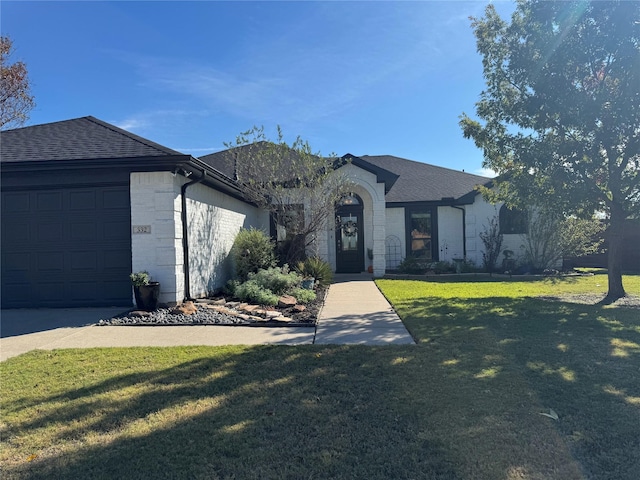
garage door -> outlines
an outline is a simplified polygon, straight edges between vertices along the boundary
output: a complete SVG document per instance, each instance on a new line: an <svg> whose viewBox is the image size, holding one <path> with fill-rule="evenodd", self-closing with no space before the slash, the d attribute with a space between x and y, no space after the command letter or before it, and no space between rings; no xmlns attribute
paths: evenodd
<svg viewBox="0 0 640 480"><path fill-rule="evenodd" d="M131 270L130 203L128 185L118 186L52 189L21 191L6 191L2 193L2 308L37 307L112 306L131 305L131 288L128 276Z"/></svg>

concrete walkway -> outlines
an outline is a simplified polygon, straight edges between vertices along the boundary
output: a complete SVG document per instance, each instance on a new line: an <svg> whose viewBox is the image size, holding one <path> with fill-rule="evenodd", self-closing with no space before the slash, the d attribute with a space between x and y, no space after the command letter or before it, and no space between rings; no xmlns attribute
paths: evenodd
<svg viewBox="0 0 640 480"><path fill-rule="evenodd" d="M317 321L315 344L357 344L374 345L397 344L415 344L413 339L398 316L372 280L371 275L365 274L356 274L348 275L337 275L329 289L325 304Z"/></svg>
<svg viewBox="0 0 640 480"><path fill-rule="evenodd" d="M83 308L2 310L0 320L0 361L37 349L49 350L68 348L201 345L211 346L277 344L290 345L313 344L361 344L370 345L415 343L398 317L377 288L369 274L347 276L338 275L330 288L316 328L296 327L251 327L210 325L202 326L94 326L101 319L108 318L123 312L123 308Z"/></svg>

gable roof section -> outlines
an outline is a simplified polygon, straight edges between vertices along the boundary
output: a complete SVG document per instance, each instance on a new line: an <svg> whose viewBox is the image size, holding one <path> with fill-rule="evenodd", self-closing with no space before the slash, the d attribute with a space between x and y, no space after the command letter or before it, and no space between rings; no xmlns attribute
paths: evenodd
<svg viewBox="0 0 640 480"><path fill-rule="evenodd" d="M358 157L351 154L347 154L336 161L336 167L342 166L345 160L356 166L376 175L378 181L385 184L385 199L387 204L417 202L457 203L459 204L472 203L476 194L475 187L479 185L486 185L491 182L489 178L388 155L374 156L362 156ZM198 157L205 163L221 172L229 178L235 178L236 170L235 159L236 149L244 150L243 154L250 154L251 148L260 148L260 144L253 144Z"/></svg>
<svg viewBox="0 0 640 480"><path fill-rule="evenodd" d="M56 175L61 172L70 172L81 176L63 178L68 182L76 182L80 178L111 180L118 175L144 171L197 172L192 179L202 175L202 183L248 203L239 185L230 178L198 159L166 147L90 116L75 119L9 130L0 132L0 158L2 162L2 188L24 187L58 182L62 177Z"/></svg>
<svg viewBox="0 0 640 480"><path fill-rule="evenodd" d="M491 181L489 178L410 160L388 155L372 156L365 155L358 158L375 166L389 171L398 176L397 180L385 197L387 204L414 202L438 202L455 200L459 203L471 203L475 194L474 190L477 185L485 185ZM470 192L473 196L469 197Z"/></svg>
<svg viewBox="0 0 640 480"><path fill-rule="evenodd" d="M239 155L251 155L252 150L256 149L260 150L262 142L235 147L217 152L198 157L202 161L230 178L236 180L236 160Z"/></svg>
<svg viewBox="0 0 640 480"><path fill-rule="evenodd" d="M376 175L377 181L385 184L385 195L391 190L398 179L399 175L379 166L364 160L351 154L347 154L341 158L339 164L343 165L345 160L356 166Z"/></svg>
<svg viewBox="0 0 640 480"><path fill-rule="evenodd" d="M262 147L262 141L258 143L237 147L203 156L198 158L202 161L221 172L230 178L235 178L237 172L236 155L239 151L241 155L251 155L252 149L260 150ZM385 184L385 192L389 191L399 176L385 169L371 163L362 160L362 159L351 154L346 154L334 162L334 168L338 168L348 162L356 166L376 175L378 182Z"/></svg>
<svg viewBox="0 0 640 480"><path fill-rule="evenodd" d="M3 163L39 161L80 160L118 158L156 157L183 155L183 154L131 133L90 116L74 119L4 131L0 133L0 158Z"/></svg>

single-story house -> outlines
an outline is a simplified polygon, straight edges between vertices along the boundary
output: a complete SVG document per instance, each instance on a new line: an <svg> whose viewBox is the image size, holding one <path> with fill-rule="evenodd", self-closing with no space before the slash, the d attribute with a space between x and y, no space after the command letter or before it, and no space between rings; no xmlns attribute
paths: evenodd
<svg viewBox="0 0 640 480"><path fill-rule="evenodd" d="M198 298L222 287L233 271L228 252L240 228L270 229L270 215L247 200L233 175L233 167L218 153L196 158L163 146L92 117L81 118L1 132L2 242L1 300L3 308L132 305L132 294L129 273L146 269L161 285L161 302L179 303L188 298ZM489 183L489 178L391 156L347 156L348 161L342 168L353 184L352 194L336 207L336 219L328 219L326 230L318 237L316 251L330 263L336 272L363 272L372 264L375 277L396 268L408 254L436 261L467 260L481 266L483 249L479 234L499 210L475 191L476 185ZM373 254L372 262L365 253L370 249Z"/></svg>

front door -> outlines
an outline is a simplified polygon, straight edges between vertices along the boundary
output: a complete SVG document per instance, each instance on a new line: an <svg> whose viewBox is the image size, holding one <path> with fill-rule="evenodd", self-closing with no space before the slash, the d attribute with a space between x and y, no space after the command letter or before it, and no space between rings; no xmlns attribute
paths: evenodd
<svg viewBox="0 0 640 480"><path fill-rule="evenodd" d="M357 196L354 195L344 198L336 210L336 273L361 273L364 269L363 213L363 208L361 200Z"/></svg>

